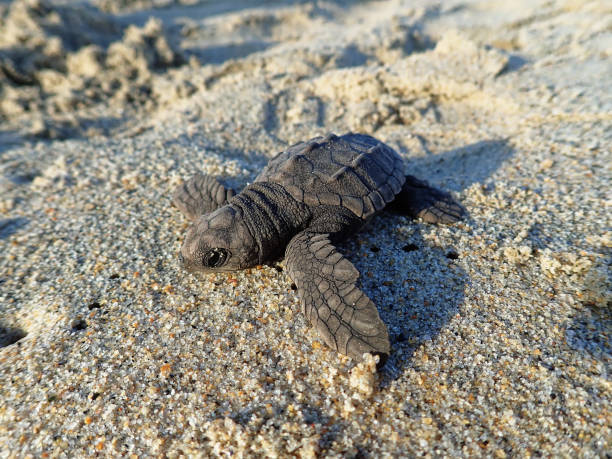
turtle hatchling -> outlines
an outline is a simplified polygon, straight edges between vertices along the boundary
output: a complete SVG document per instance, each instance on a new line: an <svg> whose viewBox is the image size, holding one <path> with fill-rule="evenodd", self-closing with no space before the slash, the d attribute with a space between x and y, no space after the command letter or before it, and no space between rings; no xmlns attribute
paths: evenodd
<svg viewBox="0 0 612 459"><path fill-rule="evenodd" d="M385 207L430 223L451 223L460 220L465 211L450 195L404 173L403 160L392 148L368 135L348 133L341 136L331 134L294 145L274 157L252 183L237 194L212 177L198 174L176 189L172 201L193 223L186 235L180 253L181 262L186 269L207 272L234 271L269 263L284 257L286 270L297 287L303 313L330 348L359 360L367 353L380 356L379 366L384 364L391 350L387 328L380 318L376 306L358 287L359 271L336 249L335 244L358 230Z"/></svg>

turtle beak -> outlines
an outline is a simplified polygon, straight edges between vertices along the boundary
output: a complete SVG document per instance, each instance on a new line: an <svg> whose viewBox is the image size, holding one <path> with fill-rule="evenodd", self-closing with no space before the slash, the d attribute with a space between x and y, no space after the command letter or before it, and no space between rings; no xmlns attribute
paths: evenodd
<svg viewBox="0 0 612 459"><path fill-rule="evenodd" d="M189 263L184 257L181 253L179 253L178 258L179 264L181 268L189 272L195 272L200 270L196 268L198 267L194 267L193 264Z"/></svg>

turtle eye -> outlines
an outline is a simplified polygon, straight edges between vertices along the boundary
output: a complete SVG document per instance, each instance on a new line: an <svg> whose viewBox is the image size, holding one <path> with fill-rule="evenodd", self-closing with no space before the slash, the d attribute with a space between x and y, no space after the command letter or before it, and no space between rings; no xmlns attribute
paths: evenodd
<svg viewBox="0 0 612 459"><path fill-rule="evenodd" d="M225 249L221 248L215 248L210 250L204 255L203 260L203 265L210 268L217 268L223 265L228 258L230 252Z"/></svg>

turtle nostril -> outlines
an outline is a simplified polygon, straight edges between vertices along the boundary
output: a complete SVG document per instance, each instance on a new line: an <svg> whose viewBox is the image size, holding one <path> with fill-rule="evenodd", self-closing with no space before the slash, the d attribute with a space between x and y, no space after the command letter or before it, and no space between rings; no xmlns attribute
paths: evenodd
<svg viewBox="0 0 612 459"><path fill-rule="evenodd" d="M183 255L179 253L179 262L182 266L184 263L184 259Z"/></svg>

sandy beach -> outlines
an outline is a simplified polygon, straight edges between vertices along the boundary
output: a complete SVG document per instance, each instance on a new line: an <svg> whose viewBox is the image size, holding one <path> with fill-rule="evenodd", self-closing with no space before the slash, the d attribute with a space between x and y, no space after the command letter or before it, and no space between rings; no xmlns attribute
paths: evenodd
<svg viewBox="0 0 612 459"><path fill-rule="evenodd" d="M557 457L606 458L612 452L612 89L612 5L604 0L432 1L428 0L320 1L95 0L83 3L47 0L0 1L0 458L43 457ZM470 214L462 223L437 226L384 212L339 248L361 272L360 284L388 326L393 351L379 373L372 358L360 363L329 350L304 317L283 262L228 274L191 274L180 267L177 256L189 222L171 203L172 190L198 171L217 176L238 190L253 180L271 156L313 136L353 131L370 134L393 147L403 158L407 172L451 192Z"/></svg>

